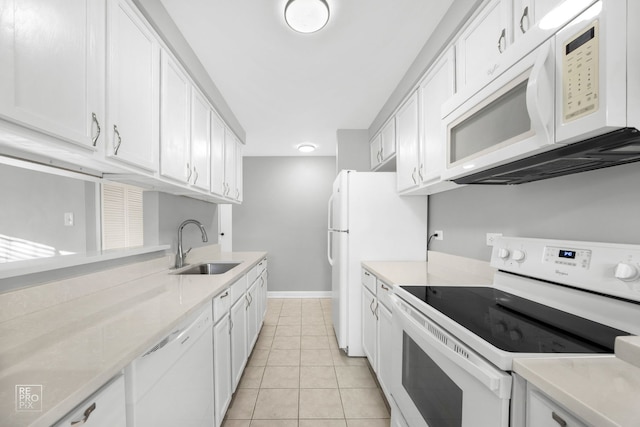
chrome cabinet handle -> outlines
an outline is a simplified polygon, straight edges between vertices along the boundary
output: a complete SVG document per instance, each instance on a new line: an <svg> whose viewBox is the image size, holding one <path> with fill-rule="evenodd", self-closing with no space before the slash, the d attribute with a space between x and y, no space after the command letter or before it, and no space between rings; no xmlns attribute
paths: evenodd
<svg viewBox="0 0 640 427"><path fill-rule="evenodd" d="M567 426L567 422L560 416L557 413L553 412L552 412L552 419L557 422L560 426L565 427Z"/></svg>
<svg viewBox="0 0 640 427"><path fill-rule="evenodd" d="M417 170L418 169L414 167L413 171L411 175L412 179L415 185L416 183L417 185L417 181L415 175Z"/></svg>
<svg viewBox="0 0 640 427"><path fill-rule="evenodd" d="M373 304L375 302L375 298L373 298L370 304L370 309L372 313L374 313Z"/></svg>
<svg viewBox="0 0 640 427"><path fill-rule="evenodd" d="M84 412L83 414L83 418L77 421L73 421L70 425L72 426L84 424L87 422L91 414L96 408L96 404L95 402L87 408Z"/></svg>
<svg viewBox="0 0 640 427"><path fill-rule="evenodd" d="M365 271L364 274L366 276L371 276L371 274L367 271Z"/></svg>
<svg viewBox="0 0 640 427"><path fill-rule="evenodd" d="M117 125L114 125L114 134L117 138L117 143L114 147L114 155L118 155L118 151L121 145L122 140L120 134L118 130Z"/></svg>
<svg viewBox="0 0 640 427"><path fill-rule="evenodd" d="M229 191L229 187L227 183L225 181L223 184L224 189L223 194L225 196L227 196Z"/></svg>
<svg viewBox="0 0 640 427"><path fill-rule="evenodd" d="M386 291L389 291L389 288L383 284L381 284L381 288Z"/></svg>
<svg viewBox="0 0 640 427"><path fill-rule="evenodd" d="M220 299L227 297L229 295L229 291L227 291L222 295L221 295Z"/></svg>
<svg viewBox="0 0 640 427"><path fill-rule="evenodd" d="M194 186L197 182L199 175L197 171L195 164L193 167L193 171L194 177L193 184Z"/></svg>
<svg viewBox="0 0 640 427"><path fill-rule="evenodd" d="M423 181L424 179L422 173L423 164L420 164L418 171L418 175L420 179L420 181Z"/></svg>
<svg viewBox="0 0 640 427"><path fill-rule="evenodd" d="M503 53L506 48L506 29L502 29L498 42L498 49L500 53ZM503 45L503 41L504 43L504 48Z"/></svg>
<svg viewBox="0 0 640 427"><path fill-rule="evenodd" d="M95 124L96 126L97 132L95 136L92 140L92 145L95 147L97 143L97 141L101 133L101 128L99 122L95 113L92 113L92 120Z"/></svg>
<svg viewBox="0 0 640 427"><path fill-rule="evenodd" d="M377 158L379 163L382 162L382 152L381 154L382 149L381 149L379 150L378 150L377 154Z"/></svg>
<svg viewBox="0 0 640 427"><path fill-rule="evenodd" d="M240 193L239 189L236 189L236 199L239 199L240 195Z"/></svg>
<svg viewBox="0 0 640 427"><path fill-rule="evenodd" d="M247 303L245 307L245 310L249 310L248 309L251 304L247 294L245 294L245 300Z"/></svg>
<svg viewBox="0 0 640 427"><path fill-rule="evenodd" d="M523 13L520 19L520 27L521 31L523 34L527 31L528 31L530 24L528 13L529 13L528 8L528 6L526 6L523 11ZM527 22L527 27L525 30L524 26L524 22L525 18Z"/></svg>
<svg viewBox="0 0 640 427"><path fill-rule="evenodd" d="M188 173L187 174L187 182L189 182L191 178L192 174L192 171L190 166L188 162L186 165Z"/></svg>
<svg viewBox="0 0 640 427"><path fill-rule="evenodd" d="M379 305L379 304L377 301L374 309L373 312L373 313L375 316L378 321L379 319L379 317L377 312Z"/></svg>

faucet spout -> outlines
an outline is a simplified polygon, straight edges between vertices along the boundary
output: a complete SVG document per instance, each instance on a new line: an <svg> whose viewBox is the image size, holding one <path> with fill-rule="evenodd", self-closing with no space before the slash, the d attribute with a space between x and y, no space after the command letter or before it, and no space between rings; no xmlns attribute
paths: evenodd
<svg viewBox="0 0 640 427"><path fill-rule="evenodd" d="M208 237L206 231L204 227L199 221L193 219L189 219L182 222L178 228L178 245L176 257L175 262L175 268L180 268L184 266L185 262L186 256L191 249L190 249L185 253L183 250L182 239L182 235L183 229L186 225L191 224L197 225L200 229L202 234L202 242L208 242Z"/></svg>

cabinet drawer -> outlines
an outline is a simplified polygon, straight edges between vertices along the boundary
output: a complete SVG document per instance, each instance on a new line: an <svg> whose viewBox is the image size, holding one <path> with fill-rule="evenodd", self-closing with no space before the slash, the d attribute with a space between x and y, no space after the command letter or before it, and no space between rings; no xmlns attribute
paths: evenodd
<svg viewBox="0 0 640 427"><path fill-rule="evenodd" d="M213 298L213 323L216 324L218 320L225 316L229 311L231 304L231 294L230 289L226 289L225 291Z"/></svg>
<svg viewBox="0 0 640 427"><path fill-rule="evenodd" d="M362 275L361 273L362 280L362 284L366 287L375 295L376 293L376 278L373 274L368 271L364 269L362 269Z"/></svg>
<svg viewBox="0 0 640 427"><path fill-rule="evenodd" d="M586 427L586 425L570 414L567 411L538 392L533 390L528 390L527 415L527 427L545 427L549 426L580 427Z"/></svg>
<svg viewBox="0 0 640 427"><path fill-rule="evenodd" d="M235 303L239 299L244 295L247 289L247 277L246 275L241 278L232 284L230 288L230 293L232 298L231 300L231 304Z"/></svg>
<svg viewBox="0 0 640 427"><path fill-rule="evenodd" d="M390 297L393 293L393 289L391 285L389 285L378 278L376 282L377 284L377 295L379 302L385 306L388 310L392 311L392 305Z"/></svg>
<svg viewBox="0 0 640 427"><path fill-rule="evenodd" d="M117 379L113 380L81 404L57 423L54 425L57 427L77 425L81 425L89 427L101 427L122 426L126 424L125 407L125 395L124 376L120 375Z"/></svg>

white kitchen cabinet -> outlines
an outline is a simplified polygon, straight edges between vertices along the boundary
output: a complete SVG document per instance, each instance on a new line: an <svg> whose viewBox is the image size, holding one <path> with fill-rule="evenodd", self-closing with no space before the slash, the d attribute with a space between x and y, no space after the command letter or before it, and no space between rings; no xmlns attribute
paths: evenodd
<svg viewBox="0 0 640 427"><path fill-rule="evenodd" d="M374 294L370 292L368 288L363 285L362 288L362 322L363 350L373 370L377 373L378 369L377 358L377 316L376 311L378 302Z"/></svg>
<svg viewBox="0 0 640 427"><path fill-rule="evenodd" d="M200 190L209 191L210 187L210 178L209 174L210 168L211 126L211 110L207 101L204 96L194 87L192 87L191 98L191 130L190 137L191 171L189 183Z"/></svg>
<svg viewBox="0 0 640 427"><path fill-rule="evenodd" d="M108 0L108 7L107 110L108 121L104 121L102 132L106 139L106 156L155 172L158 167L159 122L160 76L160 47L155 35L138 13L126 0Z"/></svg>
<svg viewBox="0 0 640 427"><path fill-rule="evenodd" d="M493 76L504 70L498 70L500 56L508 47L511 43L512 37L512 0L492 0L484 6L480 12L460 34L456 43L456 67L457 71L456 82L458 90L463 89L476 82L488 80Z"/></svg>
<svg viewBox="0 0 640 427"><path fill-rule="evenodd" d="M3 0L0 7L0 117L63 139L84 147L102 149L104 142L105 115L104 110L105 88L104 78L105 50L105 0Z"/></svg>
<svg viewBox="0 0 640 427"><path fill-rule="evenodd" d="M236 138L231 130L225 127L224 150L224 191L223 195L230 198L234 198L234 192L236 188L236 173L235 171L237 166L236 157Z"/></svg>
<svg viewBox="0 0 640 427"><path fill-rule="evenodd" d="M513 0L513 23L514 41L516 41L537 24L549 12L565 0Z"/></svg>
<svg viewBox="0 0 640 427"><path fill-rule="evenodd" d="M538 391L532 388L529 384L527 387L527 399L526 410L527 414L526 421L526 427L547 427L552 426L575 427L586 427L587 425L556 403Z"/></svg>
<svg viewBox="0 0 640 427"><path fill-rule="evenodd" d="M378 346L378 369L377 374L380 385L388 400L391 398L392 367L392 355L394 331L392 320L392 314L391 307L386 307L382 302L382 298L379 298L377 307L378 321L378 334L377 338Z"/></svg>
<svg viewBox="0 0 640 427"><path fill-rule="evenodd" d="M260 281L260 297L259 295L260 303L260 323L262 323L266 314L267 309L268 287L268 272L266 268L266 259L262 261L265 263L265 268L261 274L258 280Z"/></svg>
<svg viewBox="0 0 640 427"><path fill-rule="evenodd" d="M125 383L123 374L108 383L54 425L56 427L71 426L102 427L125 426L126 422Z"/></svg>
<svg viewBox="0 0 640 427"><path fill-rule="evenodd" d="M231 354L231 324L228 310L214 326L213 331L213 354L214 376L214 409L215 427L221 427L225 414L231 401L232 394L231 371L232 373ZM215 317L215 298L214 300L214 319Z"/></svg>
<svg viewBox="0 0 640 427"><path fill-rule="evenodd" d="M380 165L382 161L381 152L382 148L381 144L382 136L380 132L370 141L370 162L371 170L375 169Z"/></svg>
<svg viewBox="0 0 640 427"><path fill-rule="evenodd" d="M239 202L242 202L243 198L243 145L240 141L236 139L235 150L235 160L236 164L235 169L235 190L231 197Z"/></svg>
<svg viewBox="0 0 640 427"><path fill-rule="evenodd" d="M247 351L246 314L246 302L243 294L241 298L237 300L230 310L231 332L231 379L232 391L235 391L242 375L243 370L246 364L248 355Z"/></svg>
<svg viewBox="0 0 640 427"><path fill-rule="evenodd" d="M187 183L190 179L193 172L190 162L190 106L191 84L185 72L179 64L173 59L169 53L163 50L161 56L161 108L160 171L162 176L176 180L182 183Z"/></svg>
<svg viewBox="0 0 640 427"><path fill-rule="evenodd" d="M259 281L256 280L248 289L246 295L247 329L247 354L250 354L256 342L258 335L260 323L259 316L259 297L258 292L259 286Z"/></svg>
<svg viewBox="0 0 640 427"><path fill-rule="evenodd" d="M454 54L453 49L449 49L431 68L420 84L420 130L422 162L423 167L420 174L422 183L427 184L440 180L440 174L446 167L446 132L442 124L441 105L455 93L455 77Z"/></svg>
<svg viewBox="0 0 640 427"><path fill-rule="evenodd" d="M400 108L395 117L396 127L397 155L396 153L397 171L398 191L403 191L417 186L421 180L420 175L421 171L419 129L419 112L418 91L415 91Z"/></svg>
<svg viewBox="0 0 640 427"><path fill-rule="evenodd" d="M211 179L210 188L211 193L216 195L223 196L226 189L225 184L225 159L224 155L225 149L225 136L226 128L224 123L220 117L214 112L211 113L211 144L210 167L210 175Z"/></svg>
<svg viewBox="0 0 640 427"><path fill-rule="evenodd" d="M370 145L370 152L371 168L374 169L379 165L386 162L396 154L396 128L395 119L392 117L382 128L380 132L372 141Z"/></svg>

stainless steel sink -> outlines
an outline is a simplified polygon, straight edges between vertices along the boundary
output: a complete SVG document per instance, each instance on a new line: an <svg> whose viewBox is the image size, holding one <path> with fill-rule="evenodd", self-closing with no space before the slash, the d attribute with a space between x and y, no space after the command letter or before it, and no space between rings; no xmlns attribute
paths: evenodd
<svg viewBox="0 0 640 427"><path fill-rule="evenodd" d="M205 263L192 266L189 268L178 273L182 275L189 274L214 275L221 274L225 273L240 264L240 262L217 262L213 263Z"/></svg>

